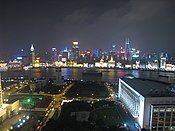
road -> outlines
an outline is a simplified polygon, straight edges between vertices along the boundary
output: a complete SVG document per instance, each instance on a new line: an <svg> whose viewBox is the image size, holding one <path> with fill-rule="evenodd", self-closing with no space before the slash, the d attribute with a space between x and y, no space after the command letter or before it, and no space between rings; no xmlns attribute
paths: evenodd
<svg viewBox="0 0 175 131"><path fill-rule="evenodd" d="M9 86L9 89L3 91L3 99L8 99L9 96L14 94L23 89L28 85L26 84L19 84L21 85L17 84L13 84Z"/></svg>
<svg viewBox="0 0 175 131"><path fill-rule="evenodd" d="M113 89L113 88L110 84L106 83L106 85L110 94L111 98L110 100L115 101L116 105L116 109L119 113L120 116L123 121L123 122L128 130L131 131L138 131L139 129L139 127L137 126L136 128L136 124L137 125L139 125L135 119L129 112L122 102L121 102L117 99L115 94L116 94L114 90Z"/></svg>
<svg viewBox="0 0 175 131"><path fill-rule="evenodd" d="M139 131L138 127L135 126L135 123L137 123L135 119L128 111L124 106L123 104L117 101L116 102L116 108L120 115L120 116L125 124L126 124L126 126L129 130L130 131Z"/></svg>
<svg viewBox="0 0 175 131"><path fill-rule="evenodd" d="M121 102L117 99L115 94L116 94L114 90L113 89L113 88L110 83L106 83L106 86L110 94L110 96L109 100L117 102L116 103L116 109L118 112L120 116L123 121L124 124L129 131L137 131L139 130L138 127L134 126L137 125L138 125L135 119L129 112L122 102Z"/></svg>
<svg viewBox="0 0 175 131"><path fill-rule="evenodd" d="M49 107L48 107L45 115L41 122L39 123L36 130L38 131L42 131L41 130L46 124L53 116L56 110L59 112L61 111L61 103L64 98L65 93L73 86L73 83L70 84L65 86L64 89L61 94L56 95L52 95L54 99L53 102L50 103Z"/></svg>

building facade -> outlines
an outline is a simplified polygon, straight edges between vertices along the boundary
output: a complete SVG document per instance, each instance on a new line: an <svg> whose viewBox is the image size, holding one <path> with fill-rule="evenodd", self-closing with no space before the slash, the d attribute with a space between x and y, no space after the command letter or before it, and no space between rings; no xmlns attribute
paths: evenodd
<svg viewBox="0 0 175 131"><path fill-rule="evenodd" d="M72 43L72 60L74 61L78 61L79 57L79 48L78 43L79 42L75 41Z"/></svg>
<svg viewBox="0 0 175 131"><path fill-rule="evenodd" d="M145 80L133 78L134 79L124 78L123 79L119 79L119 97L120 99L125 105L134 118L137 120L141 127L141 128L145 128L151 130L158 131L162 130L163 131L168 130L175 129L175 100L175 94L168 90L168 84L163 83L155 81Z"/></svg>
<svg viewBox="0 0 175 131"><path fill-rule="evenodd" d="M31 53L32 61L32 67L36 66L35 65L35 52L34 45L32 44L30 49Z"/></svg>

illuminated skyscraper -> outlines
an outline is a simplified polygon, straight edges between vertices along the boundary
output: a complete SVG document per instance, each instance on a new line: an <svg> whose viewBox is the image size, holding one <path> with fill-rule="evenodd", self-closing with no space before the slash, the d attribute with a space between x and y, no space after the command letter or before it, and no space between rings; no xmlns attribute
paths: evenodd
<svg viewBox="0 0 175 131"><path fill-rule="evenodd" d="M160 67L161 69L165 69L166 67L166 58L165 57L161 57L160 60Z"/></svg>
<svg viewBox="0 0 175 131"><path fill-rule="evenodd" d="M102 50L101 49L97 49L97 48L93 50L93 57L98 60L99 59L102 57Z"/></svg>
<svg viewBox="0 0 175 131"><path fill-rule="evenodd" d="M131 51L130 46L130 44L129 39L126 39L125 46L125 60L130 60L131 55L130 57L130 49Z"/></svg>
<svg viewBox="0 0 175 131"><path fill-rule="evenodd" d="M62 53L62 61L64 61L64 62L69 60L69 50L68 52L67 47Z"/></svg>
<svg viewBox="0 0 175 131"><path fill-rule="evenodd" d="M52 48L52 62L54 62L58 61L58 53L56 48Z"/></svg>
<svg viewBox="0 0 175 131"><path fill-rule="evenodd" d="M116 53L117 49L117 45L113 44L112 46L112 50L111 51L115 53Z"/></svg>
<svg viewBox="0 0 175 131"><path fill-rule="evenodd" d="M79 58L79 49L78 42L76 41L74 41L72 45L72 60L77 61Z"/></svg>
<svg viewBox="0 0 175 131"><path fill-rule="evenodd" d="M113 44L111 49L110 52L110 56L112 56L115 60L117 57L117 45Z"/></svg>
<svg viewBox="0 0 175 131"><path fill-rule="evenodd" d="M32 44L30 49L32 57L32 65L34 68L35 62L35 52L34 45Z"/></svg>

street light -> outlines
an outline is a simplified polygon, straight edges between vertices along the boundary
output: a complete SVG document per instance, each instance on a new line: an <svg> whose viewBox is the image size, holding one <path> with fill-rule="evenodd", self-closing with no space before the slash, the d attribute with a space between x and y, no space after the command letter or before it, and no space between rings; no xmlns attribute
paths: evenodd
<svg viewBox="0 0 175 131"><path fill-rule="evenodd" d="M26 116L26 119L29 119L29 116Z"/></svg>
<svg viewBox="0 0 175 131"><path fill-rule="evenodd" d="M127 126L125 122L124 125L125 128Z"/></svg>

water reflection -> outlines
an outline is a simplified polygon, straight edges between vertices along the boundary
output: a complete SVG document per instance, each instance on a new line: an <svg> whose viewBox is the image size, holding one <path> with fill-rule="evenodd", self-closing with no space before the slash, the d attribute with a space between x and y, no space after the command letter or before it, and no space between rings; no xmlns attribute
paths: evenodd
<svg viewBox="0 0 175 131"><path fill-rule="evenodd" d="M131 73L133 75L137 78L141 77L139 75L139 74L138 70L132 70Z"/></svg>
<svg viewBox="0 0 175 131"><path fill-rule="evenodd" d="M165 81L167 80L167 77L160 77L160 72L152 71L133 70L112 69L97 69L101 71L102 71L102 77L93 76L87 77L86 77L82 75L83 68L62 68L61 71L63 77L64 75L64 79L71 79L82 80L80 79L89 80L107 81L115 82L119 80L118 79L126 75L127 74L131 74L135 76L137 78L148 78ZM43 77L47 78L52 77L52 78L56 76L56 69L52 68L45 68L47 69L39 68L35 68L37 69L32 69L28 71L23 71L25 70L19 71L12 71L2 72L2 76L3 78L12 77L12 78L16 77L23 76L26 78L38 78L38 79ZM163 72L163 74L170 75L168 74L175 76L175 73L168 73Z"/></svg>
<svg viewBox="0 0 175 131"><path fill-rule="evenodd" d="M36 68L35 70L34 68L32 72L31 70L31 76L36 76L34 77L38 79L42 78L43 74L43 73L42 69Z"/></svg>

